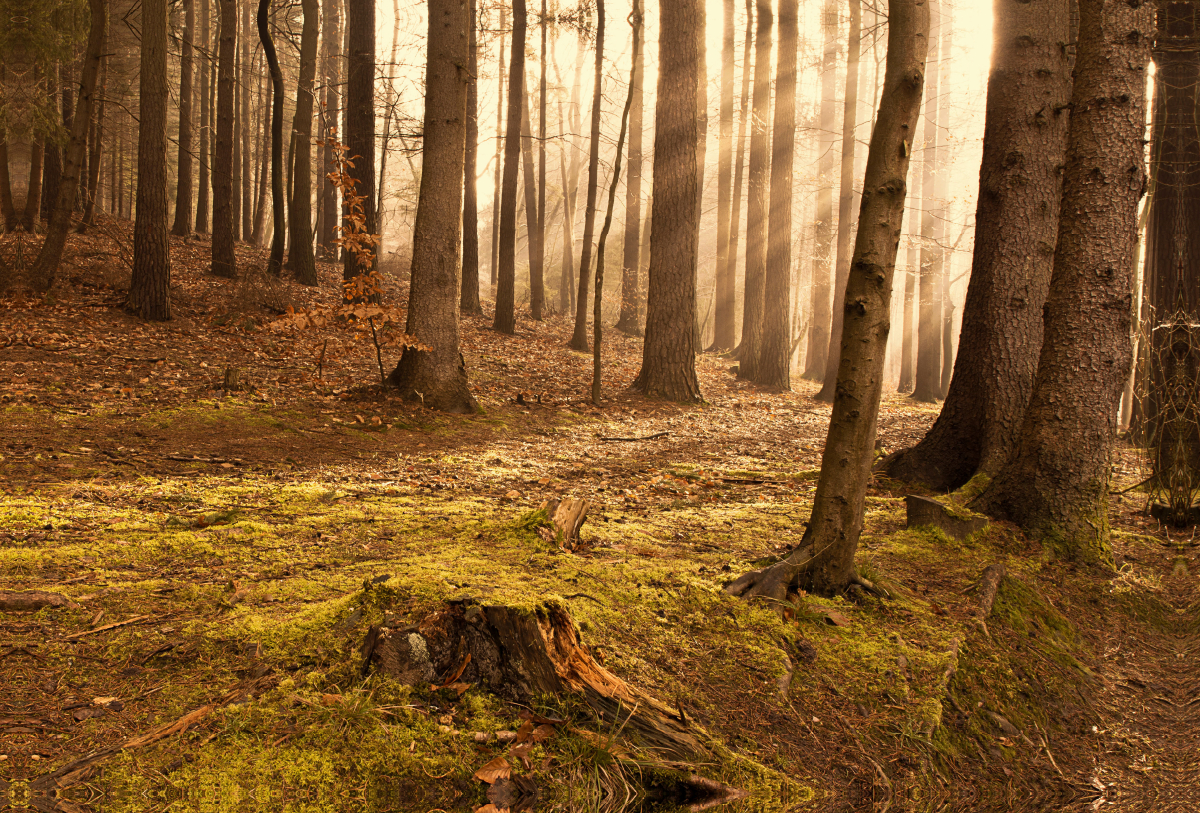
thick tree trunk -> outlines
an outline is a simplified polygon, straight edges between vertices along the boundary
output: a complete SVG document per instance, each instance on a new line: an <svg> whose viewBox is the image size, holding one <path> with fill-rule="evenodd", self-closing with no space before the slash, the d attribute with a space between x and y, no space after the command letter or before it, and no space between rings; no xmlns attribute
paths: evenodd
<svg viewBox="0 0 1200 813"><path fill-rule="evenodd" d="M322 44L325 103L321 118L325 142L322 146L321 169L321 190L319 202L321 226L318 238L322 259L329 260L336 259L337 253L336 241L339 222L338 188L328 180L327 174L334 170L334 152L329 140L338 138L339 104L338 89L341 81L340 28L339 0L326 0L322 5Z"/></svg>
<svg viewBox="0 0 1200 813"><path fill-rule="evenodd" d="M994 477L1013 451L1031 391L1042 340L1042 308L1048 293L1058 229L1061 173L1067 141L1071 87L1069 56L1059 45L1069 37L1070 14L1067 0L1051 0L1031 4L1003 3L997 7L993 67L989 81L972 270L964 308L960 352L944 406L934 426L917 446L899 453L885 464L888 475L941 491L960 487L976 472ZM904 357L911 360L911 339ZM911 294L905 305L911 313Z"/></svg>
<svg viewBox="0 0 1200 813"><path fill-rule="evenodd" d="M589 346L586 333L589 278L592 258L592 242L594 234L599 177L600 128L602 113L602 82L605 21L604 0L597 0L597 21L595 46L596 62L592 103L588 176L582 250L579 271L578 291L575 304L576 308L574 331L568 346L577 351L587 351ZM603 293L596 290L595 295L599 298Z"/></svg>
<svg viewBox="0 0 1200 813"><path fill-rule="evenodd" d="M836 134L836 104L835 95L837 52L838 12L834 0L826 0L822 12L824 51L821 72L821 98L819 107L818 162L819 184L816 197L816 221L813 256L808 341L803 378L822 382L827 369L831 322L832 292L830 275L833 250L833 212L832 191Z"/></svg>
<svg viewBox="0 0 1200 813"><path fill-rule="evenodd" d="M660 7L659 72L656 103L653 174L656 189L651 206L654 226L651 231L647 315L642 367L633 386L649 397L680 401L700 401L701 393L695 370L695 275L699 246L699 211L696 203L698 122L696 116L701 51L704 33L699 0L680 0Z"/></svg>
<svg viewBox="0 0 1200 813"><path fill-rule="evenodd" d="M14 231L18 224L18 218L13 197L9 165L9 152L7 142L0 138L0 217L3 221L3 231L8 232Z"/></svg>
<svg viewBox="0 0 1200 813"><path fill-rule="evenodd" d="M748 180L745 275L741 342L739 348L739 377L751 380L756 380L764 329L765 281L768 245L770 170L771 71L772 30L773 18L769 0L757 0L754 81L751 118L752 124Z"/></svg>
<svg viewBox="0 0 1200 813"><path fill-rule="evenodd" d="M518 163L520 159L520 140L522 111L524 107L524 73L525 41L527 21L525 0L515 0L513 10L514 18L512 34L513 38L509 74L507 118L505 140L499 245L499 266L497 279L495 312L493 327L497 332L515 334L515 282Z"/></svg>
<svg viewBox="0 0 1200 813"><path fill-rule="evenodd" d="M621 307L616 329L632 336L641 335L640 236L642 181L642 150L644 95L644 52L640 49L631 67L631 104L629 122L628 168L626 187L625 225L621 285ZM633 19L635 23L634 36L640 38L643 30L644 16L642 0L634 0Z"/></svg>
<svg viewBox="0 0 1200 813"><path fill-rule="evenodd" d="M1061 556L1112 565L1107 514L1111 456L1118 400L1130 363L1131 282L1128 272L1136 240L1137 206L1145 185L1143 150L1145 75L1153 33L1153 6L1113 0L1080 0L1072 105L1057 244L1044 318L1044 338L1032 391L1014 453L975 504L985 512L1014 521Z"/></svg>
<svg viewBox="0 0 1200 813"><path fill-rule="evenodd" d="M374 100L375 56L375 5L373 0L346 0L347 47L346 124L346 146L355 166L348 173L354 181L356 193L363 197L364 233L371 235L378 234L375 204L375 123ZM371 269L360 263L355 251L345 251L344 256L343 281L350 282ZM454 218L457 230L457 213Z"/></svg>
<svg viewBox="0 0 1200 813"><path fill-rule="evenodd" d="M23 230L31 234L36 233L40 222L40 214L42 190L42 176L44 152L44 144L39 140L30 147L30 166L25 207L22 223Z"/></svg>
<svg viewBox="0 0 1200 813"><path fill-rule="evenodd" d="M98 78L105 49L107 18L107 5L105 0L89 0L90 26L79 86L78 106L74 116L65 153L57 200L53 203L45 240L30 270L30 284L35 290L46 291L51 287L61 259L70 227L70 218L74 205L79 184L82 160L85 153L93 115Z"/></svg>
<svg viewBox="0 0 1200 813"><path fill-rule="evenodd" d="M734 266L729 257L732 193L733 155L734 53L734 0L723 0L722 62L718 144L717 227L717 251L715 276L714 335L713 349L720 351L732 349L735 343L734 282Z"/></svg>
<svg viewBox="0 0 1200 813"><path fill-rule="evenodd" d="M859 68L861 48L861 0L850 0L849 32L841 147L839 209L835 264L835 285L829 346L822 388L814 398L819 401L832 402L839 364L846 281L848 275L854 229L853 210L854 197L855 155Z"/></svg>
<svg viewBox="0 0 1200 813"><path fill-rule="evenodd" d="M143 319L161 321L171 319L169 287L171 272L169 248L167 160L167 107L169 96L167 72L167 41L168 15L167 0L143 0L140 61L138 177L132 272L126 307Z"/></svg>
<svg viewBox="0 0 1200 813"><path fill-rule="evenodd" d="M289 233L288 269L294 273L298 282L307 285L318 285L313 248L312 219L311 149L318 38L320 28L318 0L301 0L304 18L301 42L298 86L293 123L294 143L292 194L288 213Z"/></svg>
<svg viewBox="0 0 1200 813"><path fill-rule="evenodd" d="M237 0L219 0L220 16L220 38L218 61L216 146L212 170L213 198L212 250L211 271L219 277L235 278L237 274L235 247L236 234L233 203L234 189L233 169L234 151L235 57L237 43Z"/></svg>
<svg viewBox="0 0 1200 813"><path fill-rule="evenodd" d="M462 219L463 251L460 309L463 314L482 315L479 293L479 251L477 182L478 120L479 107L478 92L478 45L477 0L469 0L469 74L466 107L466 133L464 171L464 190Z"/></svg>
<svg viewBox="0 0 1200 813"><path fill-rule="evenodd" d="M933 403L943 396L940 385L941 351L940 299L937 288L942 271L944 254L943 247L937 237L938 226L944 219L944 206L938 195L938 176L942 173L940 144L942 137L938 130L938 113L941 103L939 81L941 70L939 51L942 17L940 9L943 0L930 0L931 32L927 71L927 92L924 112L920 271L918 280L917 331L917 355L914 390L911 396L915 401Z"/></svg>
<svg viewBox="0 0 1200 813"><path fill-rule="evenodd" d="M771 187L768 252L764 288L764 328L753 379L757 384L783 389L790 389L791 333L789 319L791 269L792 183L795 143L796 56L799 36L797 0L779 0L779 60L777 68L776 95L772 142Z"/></svg>
<svg viewBox="0 0 1200 813"><path fill-rule="evenodd" d="M257 26L260 39L268 65L272 86L271 137L271 177L273 230L267 272L277 277L281 274L285 244L285 225L286 219L282 144L283 140L284 90L283 78L270 29L270 10L271 0L258 0Z"/></svg>
<svg viewBox="0 0 1200 813"><path fill-rule="evenodd" d="M802 544L782 563L742 576L725 589L733 594L764 596L783 602L790 587L799 579L811 592L836 593L861 580L856 573L853 559L861 532L882 391L896 253L904 215L905 192L912 138L921 100L930 14L924 0L892 0L889 6L887 65L883 93L868 152L859 222L872 224L872 228L858 230L848 283L838 382L812 513Z"/></svg>
<svg viewBox="0 0 1200 813"><path fill-rule="evenodd" d="M412 283L406 332L427 347L406 347L388 382L406 398L420 401L429 408L458 413L473 412L478 408L468 388L463 358L459 348L459 232L463 187L468 81L474 81L462 68L469 60L470 15L467 0L430 0L421 182L413 242Z"/></svg>
<svg viewBox="0 0 1200 813"><path fill-rule="evenodd" d="M212 128L210 72L213 45L210 28L211 0L192 0L200 3L200 40L203 44L204 54L199 64L200 104L198 171L198 182L196 200L195 231L201 234L208 233L211 183L210 176L210 141Z"/></svg>
<svg viewBox="0 0 1200 813"><path fill-rule="evenodd" d="M180 65L178 149L178 164L175 212L171 233L178 236L185 236L190 234L192 219L192 115L193 57L193 39L195 31L195 0L183 0L185 18Z"/></svg>

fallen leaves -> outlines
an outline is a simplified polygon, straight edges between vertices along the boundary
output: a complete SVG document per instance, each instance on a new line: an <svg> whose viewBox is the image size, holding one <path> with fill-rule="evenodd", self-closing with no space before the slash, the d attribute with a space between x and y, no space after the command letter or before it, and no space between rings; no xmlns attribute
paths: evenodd
<svg viewBox="0 0 1200 813"><path fill-rule="evenodd" d="M508 761L502 756L498 756L493 759L477 770L474 774L474 778L490 785L500 779L507 779L511 774L511 767Z"/></svg>

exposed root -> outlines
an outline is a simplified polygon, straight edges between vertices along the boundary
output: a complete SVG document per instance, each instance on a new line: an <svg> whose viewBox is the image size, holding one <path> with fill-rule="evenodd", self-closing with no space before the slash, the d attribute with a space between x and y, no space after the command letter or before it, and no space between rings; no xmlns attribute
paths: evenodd
<svg viewBox="0 0 1200 813"><path fill-rule="evenodd" d="M730 595L749 599L758 598L781 603L785 602L789 591L811 557L805 555L798 564L791 557L765 568L747 573L725 587L723 591Z"/></svg>

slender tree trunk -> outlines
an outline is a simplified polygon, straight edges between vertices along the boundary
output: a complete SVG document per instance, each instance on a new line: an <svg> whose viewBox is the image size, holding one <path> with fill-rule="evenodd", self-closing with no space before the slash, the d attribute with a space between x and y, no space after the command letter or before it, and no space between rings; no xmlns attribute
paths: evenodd
<svg viewBox="0 0 1200 813"><path fill-rule="evenodd" d="M853 217L855 165L855 135L857 123L858 79L861 48L861 0L850 0L850 17L840 164L840 192L835 267L835 282L830 339L822 388L814 398L819 401L832 402L841 350L841 339L846 281L848 277L854 227Z"/></svg>
<svg viewBox="0 0 1200 813"><path fill-rule="evenodd" d="M27 233L36 233L39 222L42 188L42 174L44 151L43 143L39 141L31 145L30 156L30 167L24 216L22 226Z"/></svg>
<svg viewBox="0 0 1200 813"><path fill-rule="evenodd" d="M462 223L463 227L463 260L460 299L460 309L463 314L482 315L479 292L479 251L477 177L478 127L478 23L477 0L469 0L469 74L466 107L466 121L464 175L464 189Z"/></svg>
<svg viewBox="0 0 1200 813"><path fill-rule="evenodd" d="M920 258L919 247L919 205L921 190L920 175L914 175L914 179L909 189L906 218L907 222L907 244L903 296L903 320L901 328L901 357L898 389L898 393L909 394L913 390L913 353L915 297Z"/></svg>
<svg viewBox="0 0 1200 813"><path fill-rule="evenodd" d="M195 232L202 234L209 232L210 184L210 140L212 127L210 95L212 91L210 84L210 72L213 44L210 30L211 0L192 0L200 3L200 39L203 44L204 54L199 64L200 89L199 161L195 227Z"/></svg>
<svg viewBox="0 0 1200 813"><path fill-rule="evenodd" d="M570 144L571 156L569 169L565 170L563 185L566 190L564 251L560 284L560 309L564 312L571 312L575 309L574 228L577 206L580 166L580 152L577 141L577 135L581 128L580 100L582 81L583 46L576 50L576 63L571 98L571 135L563 137L564 151ZM560 121L566 122L560 108Z"/></svg>
<svg viewBox="0 0 1200 813"><path fill-rule="evenodd" d="M729 269L726 275L726 283L729 287L729 300L736 316L736 284L741 228L741 205L746 153L746 133L750 115L750 93L753 51L754 0L746 0L746 30L745 35L737 147L732 195L732 209L730 217L728 256ZM736 355L737 341L729 345ZM736 325L734 325L733 336L737 336Z"/></svg>
<svg viewBox="0 0 1200 813"><path fill-rule="evenodd" d="M315 285L319 282L315 265L312 227L311 145L318 38L320 28L318 0L302 0L304 20L301 43L298 87L293 126L295 148L293 160L293 184L289 217L289 240L288 267L296 276L297 281L306 285Z"/></svg>
<svg viewBox="0 0 1200 813"><path fill-rule="evenodd" d="M941 103L939 86L940 68L939 46L941 31L941 0L930 0L931 30L928 65L926 71L928 92L925 106L921 222L921 260L918 284L918 303L917 356L914 390L911 397L916 401L932 403L940 398L941 344L940 308L936 287L942 271L943 252L937 237L937 226L944 218L944 209L937 196L939 173L943 172L939 147L938 112Z"/></svg>
<svg viewBox="0 0 1200 813"><path fill-rule="evenodd" d="M526 20L526 0L515 0L513 10L514 18L508 93L507 125L505 141L499 246L499 267L496 292L496 304L493 328L500 333L515 334L515 280L518 164L520 157L520 140L522 112L524 108L524 75Z"/></svg>
<svg viewBox="0 0 1200 813"><path fill-rule="evenodd" d="M632 336L641 335L641 301L639 277L641 232L642 142L644 95L644 55L640 49L631 67L630 83L631 103L629 123L628 169L626 187L625 225L621 285L621 309L616 329ZM644 21L642 0L634 0L633 19L635 26L634 36L640 38Z"/></svg>
<svg viewBox="0 0 1200 813"><path fill-rule="evenodd" d="M1145 73L1154 32L1154 6L1113 0L1078 0L1079 19L1070 120L1056 252L1044 314L1044 336L1033 388L1014 452L975 504L978 508L1016 523L1062 557L1112 566L1107 507L1117 402L1130 365L1131 281L1128 272L1136 239L1138 202L1144 190Z"/></svg>
<svg viewBox="0 0 1200 813"><path fill-rule="evenodd" d="M539 231L538 198L538 179L534 166L531 126L528 95L523 98L522 126L523 185L527 233L527 247L529 263L531 306L531 318L541 321L544 302L544 274L543 267L544 249Z"/></svg>
<svg viewBox="0 0 1200 813"><path fill-rule="evenodd" d="M408 399L421 401L425 407L451 412L472 412L479 409L468 388L463 358L459 348L459 229L463 187L468 83L474 79L461 69L468 62L470 18L467 0L430 0L426 93L421 184L413 242L412 289L406 332L427 346L422 349L407 347L388 381Z"/></svg>
<svg viewBox="0 0 1200 813"><path fill-rule="evenodd" d="M9 152L7 142L0 138L0 216L3 220L3 228L5 232L10 232L16 229L18 221L12 189L9 165Z"/></svg>
<svg viewBox="0 0 1200 813"><path fill-rule="evenodd" d="M250 116L250 96L251 76L256 74L252 58L252 37L250 33L250 3L246 2L243 27L245 32L242 41L242 78L239 83L240 111L238 119L240 174L236 194L240 194L240 224L239 231L243 240L249 241L253 226L252 201L254 186L254 180L251 170L251 158L253 135L256 130Z"/></svg>
<svg viewBox="0 0 1200 813"><path fill-rule="evenodd" d="M169 95L167 72L167 45L168 13L167 0L142 0L141 53L139 83L139 120L138 177L132 275L126 306L132 313L146 320L164 321L171 318L170 291L171 266L169 248L167 159L167 107Z"/></svg>
<svg viewBox="0 0 1200 813"><path fill-rule="evenodd" d="M195 30L195 0L184 0L185 18L180 65L178 151L178 168L174 219L171 234L184 237L190 233L192 220L192 95L193 73L193 38Z"/></svg>
<svg viewBox="0 0 1200 813"><path fill-rule="evenodd" d="M544 279L546 222L546 144L547 128L546 115L547 93L547 0L542 0L541 15L541 51L539 81L539 125L536 232L536 243L531 242L531 246L536 245L536 264L531 263L531 307L532 317L536 320L542 320L545 306L545 284Z"/></svg>
<svg viewBox="0 0 1200 813"><path fill-rule="evenodd" d="M374 99L375 57L375 6L373 0L346 0L348 71L346 89L346 142L349 154L355 165L349 174L355 181L357 194L363 196L365 234L378 235L374 185L375 177L375 122ZM371 271L360 263L355 252L347 250L344 254L344 281L349 282L359 275ZM454 218L457 230L457 214Z"/></svg>
<svg viewBox="0 0 1200 813"><path fill-rule="evenodd" d="M743 576L725 588L729 593L784 600L790 587L799 580L808 591L838 594L854 583L867 584L856 573L854 558L863 523L866 492L870 481L890 319L892 279L903 218L911 140L920 107L929 20L927 5L921 0L892 0L889 6L888 51L884 90L868 153L859 222L873 225L857 232L846 297L849 303L843 325L843 348L835 397L811 516L801 545L783 562Z"/></svg>
<svg viewBox="0 0 1200 813"><path fill-rule="evenodd" d="M706 38L702 35L698 57L698 83L696 103L696 112L698 128L696 145L697 153L697 176L696 199L698 229L702 229L704 206L704 191L708 117L707 112L707 83L708 85ZM694 338L694 347L698 353L704 346L704 324L697 307L695 311ZM701 2L698 7L698 24L701 31L706 31L706 2ZM694 273L696 290L699 291L700 279L699 253L697 253L697 263ZM710 297L709 314L712 308L712 301Z"/></svg>
<svg viewBox="0 0 1200 813"><path fill-rule="evenodd" d="M950 104L939 104L938 128L940 141L939 156L942 166L937 179L938 198L941 203L941 215L938 219L935 231L941 252L939 263L938 294L941 318L938 333L940 343L939 394L945 398L951 378L954 353L952 329L954 308L950 293L953 249L948 240L948 227L950 207L950 169L953 159L946 135L950 132ZM953 4L945 3L940 9L942 18L940 45L943 60L949 66L953 64ZM942 96L950 99L952 71L946 70L940 74L939 91Z"/></svg>
<svg viewBox="0 0 1200 813"><path fill-rule="evenodd" d="M733 152L733 137L735 9L733 0L723 0L723 26L721 87L718 150L717 235L716 295L715 300L713 349L720 351L733 349L735 342L734 288L732 275L735 267L729 258L732 198Z"/></svg>
<svg viewBox="0 0 1200 813"><path fill-rule="evenodd" d="M103 125L105 114L105 100L107 84L108 60L101 54L99 85L99 103L92 103L93 114L90 128L86 207L82 220L78 228L79 233L84 233L88 227L95 225L95 214L98 200L101 194L100 186L102 153Z"/></svg>
<svg viewBox="0 0 1200 813"><path fill-rule="evenodd" d="M821 97L819 109L818 161L819 183L816 202L816 223L813 254L808 346L803 377L809 380L822 382L828 366L828 353L830 342L832 295L830 275L833 250L833 214L832 191L836 137L836 105L835 96L838 24L838 12L834 0L825 0L822 15L824 51L821 73Z"/></svg>
<svg viewBox="0 0 1200 813"><path fill-rule="evenodd" d="M319 204L321 208L321 230L318 238L322 259L330 260L336 258L337 227L339 222L338 188L329 181L327 174L334 169L333 146L328 142L338 137L339 105L338 89L341 81L341 63L339 46L341 42L339 8L340 0L326 0L322 5L323 22L322 31L323 68L325 89L324 111L321 117L325 142L322 147L321 170L321 192Z"/></svg>
<svg viewBox="0 0 1200 813"><path fill-rule="evenodd" d="M695 286L699 239L699 211L696 203L698 122L696 115L704 32L699 0L680 0L660 6L659 71L656 102L653 171L655 190L653 201L647 318L642 367L632 386L649 397L678 401L699 401L701 393L695 370Z"/></svg>
<svg viewBox="0 0 1200 813"><path fill-rule="evenodd" d="M284 91L283 78L270 29L270 10L271 0L259 0L257 16L258 33L268 65L272 88L271 141L271 172L273 233L267 271L275 276L281 275L285 243L285 222L286 218L283 170L283 139Z"/></svg>
<svg viewBox="0 0 1200 813"><path fill-rule="evenodd" d="M256 202L251 240L254 245L261 247L266 245L266 223L267 215L270 210L270 174L269 170L270 134L270 118L267 109L270 96L269 83L260 70L258 74L256 108L256 119L261 122L261 129L256 125L255 132L257 145L256 190Z"/></svg>
<svg viewBox="0 0 1200 813"><path fill-rule="evenodd" d="M756 381L764 328L765 280L767 262L770 178L771 60L773 18L769 0L757 0L756 9L757 33L755 45L755 69L752 106L752 124L749 166L746 241L746 263L743 305L742 338L739 353L739 377Z"/></svg>
<svg viewBox="0 0 1200 813"><path fill-rule="evenodd" d="M791 332L789 318L791 270L792 176L795 148L796 57L799 37L797 0L779 0L779 60L777 71L774 129L772 140L771 187L769 221L769 243L764 288L765 301L763 338L755 370L755 383L782 389L790 389Z"/></svg>
<svg viewBox="0 0 1200 813"><path fill-rule="evenodd" d="M39 219L48 219L52 207L57 199L62 169L62 158L61 149L56 138L47 137L44 142L42 172L42 188L39 200ZM60 76L66 77L69 71L59 63L51 66L47 79L48 88L51 100L61 108L61 120L66 130L70 128L71 92L63 86L68 83L60 80Z"/></svg>
<svg viewBox="0 0 1200 813"><path fill-rule="evenodd" d="M96 87L105 48L107 17L106 0L89 0L90 27L80 80L78 106L74 116L65 153L57 200L53 203L45 240L30 270L30 283L35 290L44 291L51 287L63 254L80 177L82 160L87 147L88 136L91 126Z"/></svg>
<svg viewBox="0 0 1200 813"><path fill-rule="evenodd" d="M388 73L384 92L385 106L380 154L380 168L377 189L377 216L380 227L380 242L376 251L382 252L382 236L385 213L385 204L386 170L391 141L393 116L398 100L394 91L395 71L400 30L400 9L399 0L393 0L393 16L394 22L392 34L390 61L388 65Z"/></svg>
<svg viewBox="0 0 1200 813"><path fill-rule="evenodd" d="M220 14L220 38L218 61L216 146L212 169L213 203L212 255L211 266L212 272L219 277L235 278L237 274L235 247L236 236L233 202L234 191L233 174L234 146L235 58L237 42L237 0L219 0Z"/></svg>
<svg viewBox="0 0 1200 813"><path fill-rule="evenodd" d="M489 269L491 290L495 293L498 277L498 266L500 246L500 234L502 175L507 143L504 138L503 125L505 117L502 113L505 96L505 64L504 60L507 5L500 3L500 28L501 34L498 60L499 68L496 125L496 137L492 226L491 259Z"/></svg>
<svg viewBox="0 0 1200 813"><path fill-rule="evenodd" d="M573 335L568 347L581 351L588 351L587 328L587 310L589 279L592 257L592 242L594 234L599 176L600 128L602 113L602 87L605 16L603 0L597 0L597 22L595 47L596 61L591 117L587 196L584 222L583 243L579 268L578 292L576 298L576 316ZM602 296L602 291L596 291L595 296Z"/></svg>

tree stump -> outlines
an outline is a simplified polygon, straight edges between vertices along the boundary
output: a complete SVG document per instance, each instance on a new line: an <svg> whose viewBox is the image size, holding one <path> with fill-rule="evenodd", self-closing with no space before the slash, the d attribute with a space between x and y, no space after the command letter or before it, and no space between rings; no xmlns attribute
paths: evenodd
<svg viewBox="0 0 1200 813"><path fill-rule="evenodd" d="M562 499L552 498L542 505L551 527L546 529L550 537L542 536L549 541L558 541L561 547L572 549L579 541L579 534L590 506L590 500L569 498Z"/></svg>
<svg viewBox="0 0 1200 813"><path fill-rule="evenodd" d="M707 736L682 714L598 665L580 639L574 623L564 608L547 604L532 610L456 601L413 625L371 627L364 645L364 672L373 666L406 683L476 683L502 697L522 703L541 693L579 695L606 724L621 728L623 739L646 749L662 760L692 761L709 753L702 741Z"/></svg>
<svg viewBox="0 0 1200 813"><path fill-rule="evenodd" d="M962 540L985 529L988 525L988 520L983 516L960 517L953 514L947 506L935 500L915 495L907 495L905 499L907 511L907 528L930 526L940 529L953 539Z"/></svg>

